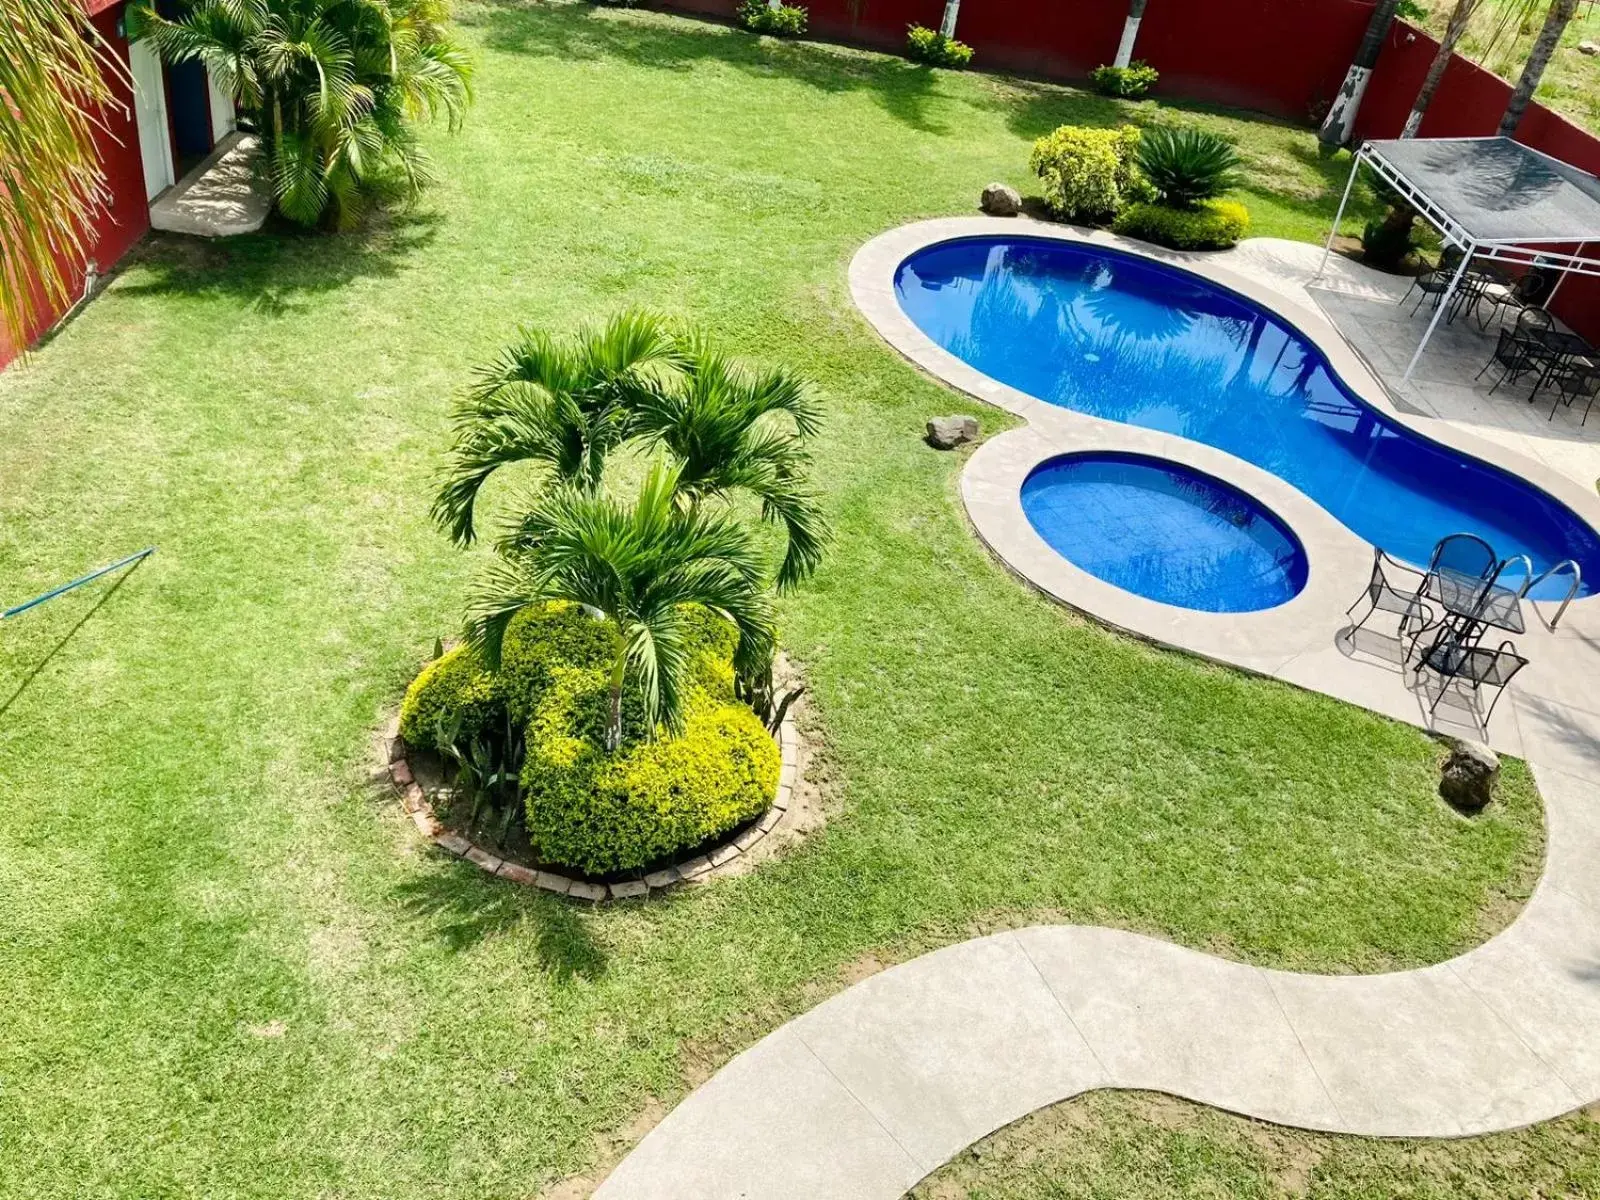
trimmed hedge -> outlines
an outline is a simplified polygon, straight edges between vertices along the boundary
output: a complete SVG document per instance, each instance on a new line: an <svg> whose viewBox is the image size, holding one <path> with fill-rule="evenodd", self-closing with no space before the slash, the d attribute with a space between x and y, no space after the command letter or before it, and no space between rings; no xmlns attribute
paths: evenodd
<svg viewBox="0 0 1600 1200"><path fill-rule="evenodd" d="M459 739L470 739L507 715L526 728L527 750L521 777L529 841L542 859L597 875L640 867L706 841L758 815L771 803L781 765L779 748L755 712L736 700L732 660L738 633L730 621L698 605L681 610L692 661L685 729L681 735L648 738L643 697L630 678L623 700L623 747L614 755L604 753L611 669L619 646L617 630L571 603L552 603L523 610L507 628L499 674L489 672L470 648L454 649L426 667L408 689L401 711L400 733L410 745L439 749L438 732L461 716Z"/></svg>
<svg viewBox="0 0 1600 1200"><path fill-rule="evenodd" d="M1138 128L1128 125L1115 129L1070 126L1061 126L1035 143L1030 159L1030 167L1043 181L1044 201L1057 218L1098 224L1114 219L1128 203L1151 198L1152 193L1135 163L1140 136Z"/></svg>
<svg viewBox="0 0 1600 1200"><path fill-rule="evenodd" d="M471 739L490 726L504 710L498 678L486 669L477 654L467 647L460 647L445 654L424 668L409 687L401 705L399 730L403 739L412 746L440 749L439 733L451 725L459 714L461 720L459 738Z"/></svg>
<svg viewBox="0 0 1600 1200"><path fill-rule="evenodd" d="M750 31L778 36L798 36L806 31L808 20L808 10L803 7L781 4L777 8L770 7L762 0L743 0L736 11L741 24Z"/></svg>
<svg viewBox="0 0 1600 1200"><path fill-rule="evenodd" d="M974 53L972 46L953 38L948 38L940 31L913 23L908 30L907 54L912 59L933 66L959 70L970 64Z"/></svg>
<svg viewBox="0 0 1600 1200"><path fill-rule="evenodd" d="M1091 84L1101 94L1117 98L1132 99L1144 96L1155 85L1159 78L1157 70L1142 60L1135 60L1125 67L1110 65L1099 66L1090 73Z"/></svg>
<svg viewBox="0 0 1600 1200"><path fill-rule="evenodd" d="M1130 206L1118 217L1113 226L1116 233L1179 250L1205 250L1224 249L1234 246L1249 231L1249 213L1243 205L1232 201L1210 201L1194 209L1180 209L1153 203L1141 203Z"/></svg>
<svg viewBox="0 0 1600 1200"><path fill-rule="evenodd" d="M603 672L559 669L528 730L528 757L521 775L529 840L542 858L596 875L639 868L720 835L757 816L770 805L782 766L779 748L758 717L747 706L720 702L701 690L689 703L684 733L676 737L634 741L612 756L602 751L609 684Z"/></svg>

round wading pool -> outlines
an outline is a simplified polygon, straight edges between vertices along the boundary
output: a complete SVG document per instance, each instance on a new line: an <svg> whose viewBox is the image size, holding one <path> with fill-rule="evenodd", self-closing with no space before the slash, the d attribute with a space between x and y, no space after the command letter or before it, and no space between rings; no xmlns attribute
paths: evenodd
<svg viewBox="0 0 1600 1200"><path fill-rule="evenodd" d="M1022 486L1022 508L1033 527L1051 547L1076 566L1102 580L1146 598L1190 609L1214 612L1252 612L1280 605L1299 593L1307 580L1307 561L1301 544L1278 518L1236 487L1172 462L1133 454L1085 453L1055 457L1034 468Z"/></svg>

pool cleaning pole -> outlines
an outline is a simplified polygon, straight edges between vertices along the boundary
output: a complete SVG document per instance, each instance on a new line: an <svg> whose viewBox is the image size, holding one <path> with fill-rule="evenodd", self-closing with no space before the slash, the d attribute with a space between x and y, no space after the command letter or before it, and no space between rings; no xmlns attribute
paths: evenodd
<svg viewBox="0 0 1600 1200"><path fill-rule="evenodd" d="M137 563L155 552L156 547L152 546L116 562L61 585L19 605L0 611L0 620L12 618L59 596L113 572Z"/></svg>

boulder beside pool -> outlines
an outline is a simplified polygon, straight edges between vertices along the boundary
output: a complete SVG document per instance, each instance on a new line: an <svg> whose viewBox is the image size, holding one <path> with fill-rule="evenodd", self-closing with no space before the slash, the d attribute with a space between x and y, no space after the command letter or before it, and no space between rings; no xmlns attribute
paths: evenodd
<svg viewBox="0 0 1600 1200"><path fill-rule="evenodd" d="M998 216L1015 216L1020 213L1022 204L1020 194L1013 188L1005 184L996 182L985 187L981 195L980 208L986 214Z"/></svg>
<svg viewBox="0 0 1600 1200"><path fill-rule="evenodd" d="M970 416L952 415L929 419L926 428L926 441L935 448L945 450L976 441L979 435L979 425L977 419Z"/></svg>

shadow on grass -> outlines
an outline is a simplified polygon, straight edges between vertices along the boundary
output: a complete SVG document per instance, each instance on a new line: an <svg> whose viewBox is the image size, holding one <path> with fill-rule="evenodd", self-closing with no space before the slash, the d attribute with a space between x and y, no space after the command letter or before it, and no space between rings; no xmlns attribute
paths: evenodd
<svg viewBox="0 0 1600 1200"><path fill-rule="evenodd" d="M460 23L482 30L486 44L495 50L575 61L616 60L658 71L689 71L701 62L714 61L751 75L780 76L830 94L866 90L890 116L918 131L937 133L945 128L930 116L929 106L937 91L938 75L927 66L825 43L760 38L711 20L682 20L667 24L618 19L587 4L545 3L534 0L488 0L460 16Z"/></svg>
<svg viewBox="0 0 1600 1200"><path fill-rule="evenodd" d="M274 221L257 234L213 241L156 232L144 241L128 264L141 269L144 277L117 288L117 295L224 295L237 298L253 310L273 317L302 311L316 295L339 289L359 279L395 277L410 256L430 245L443 217L431 211L402 210L376 215L360 228L349 233L321 233Z"/></svg>
<svg viewBox="0 0 1600 1200"><path fill-rule="evenodd" d="M448 865L399 885L395 893L402 906L418 920L432 924L434 933L451 951L463 951L489 938L528 930L541 966L559 979L597 979L607 969L607 956L591 935L590 920L573 902L490 877L473 866Z"/></svg>
<svg viewBox="0 0 1600 1200"><path fill-rule="evenodd" d="M48 650L41 659L28 670L16 687L0 704L0 722L4 719L17 701L73 638L123 586L127 581L144 563L146 559L141 559L126 570L119 573L93 604Z"/></svg>

